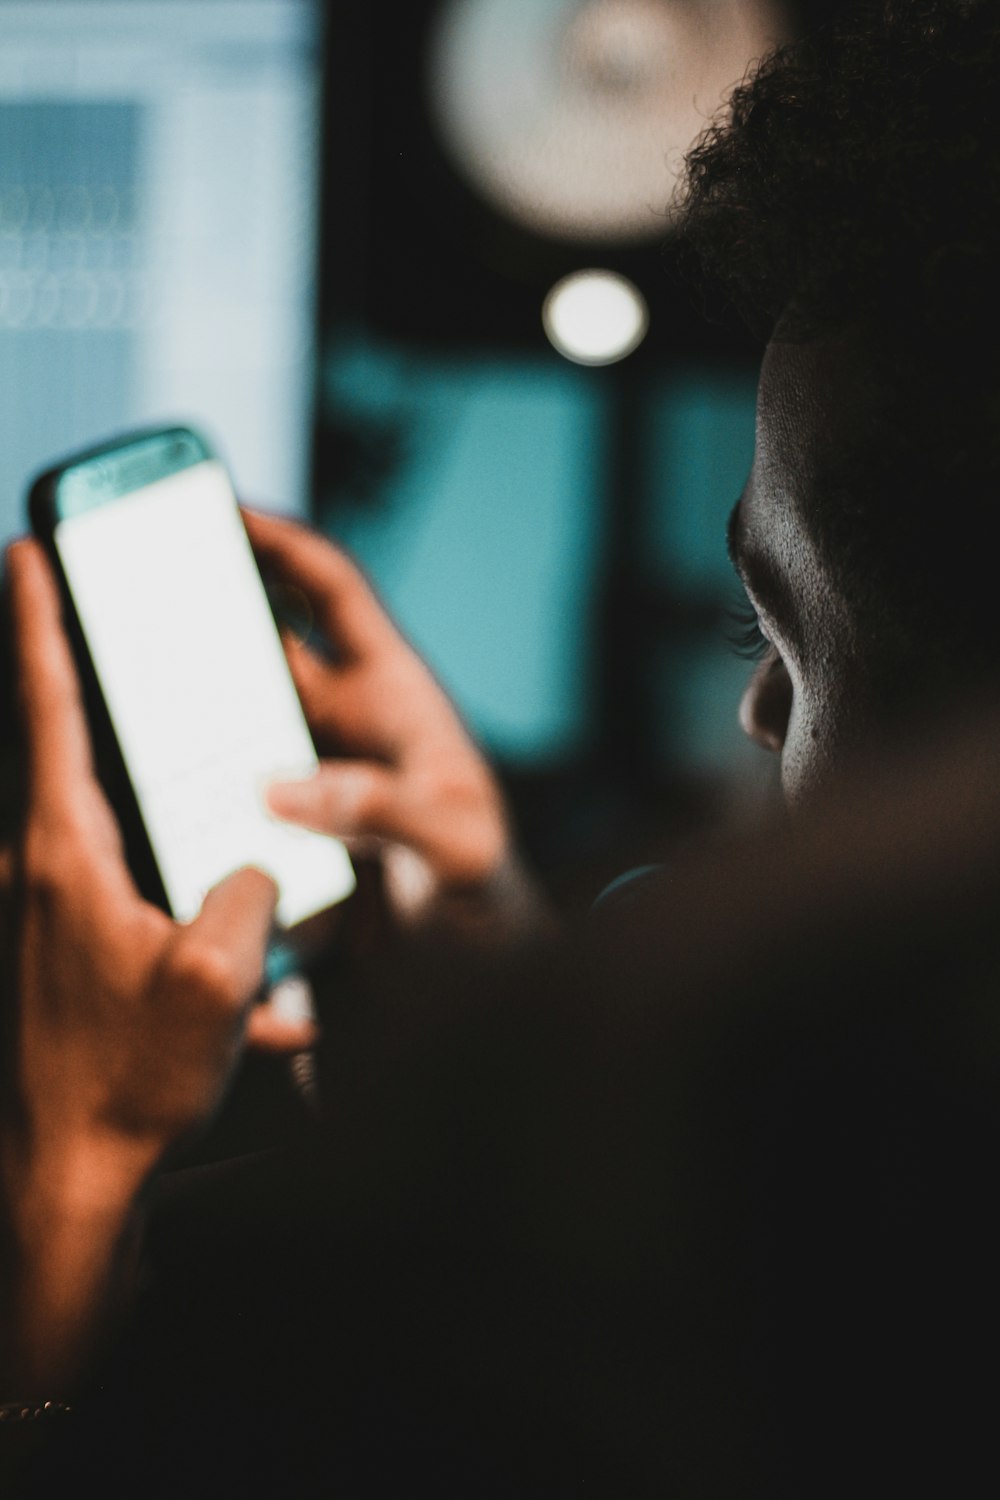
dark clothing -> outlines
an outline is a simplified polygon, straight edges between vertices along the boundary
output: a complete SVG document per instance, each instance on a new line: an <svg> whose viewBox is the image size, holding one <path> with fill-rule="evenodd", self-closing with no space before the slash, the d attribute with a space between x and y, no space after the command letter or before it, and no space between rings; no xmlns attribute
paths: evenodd
<svg viewBox="0 0 1000 1500"><path fill-rule="evenodd" d="M745 874L739 861L693 874L664 901L654 878L634 930L487 968L416 960L402 985L374 986L381 999L328 1017L325 1039L329 1128L311 1150L225 1166L164 1186L150 1239L150 1278L135 1321L38 1490L65 1496L71 1475L92 1474L106 1496L484 1497L596 1495L794 1499L937 1485L942 1493L977 1493L983 1472L996 1488L994 1351L1000 1346L1000 1235L993 1199L1000 1148L1000 1029L995 877L951 897L940 890L871 907L848 882L818 905L784 900L778 921L727 894ZM915 921L932 898L936 920ZM719 913L706 921L708 886Z"/></svg>

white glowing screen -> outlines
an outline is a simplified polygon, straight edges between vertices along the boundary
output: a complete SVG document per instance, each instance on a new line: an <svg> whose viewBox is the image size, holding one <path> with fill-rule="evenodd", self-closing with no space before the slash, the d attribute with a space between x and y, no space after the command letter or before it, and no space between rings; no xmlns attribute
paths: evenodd
<svg viewBox="0 0 1000 1500"><path fill-rule="evenodd" d="M205 461L57 525L55 541L173 913L182 921L194 917L207 890L227 874L248 863L270 872L280 887L277 921L288 928L343 898L355 885L345 848L330 839L280 823L264 809L262 790L274 778L307 776L317 765L316 755L226 472L216 461Z"/></svg>
<svg viewBox="0 0 1000 1500"><path fill-rule="evenodd" d="M603 270L584 270L565 277L552 288L545 299L542 316L545 332L555 348L566 357L578 363L592 365L612 363L631 353L644 338L648 327L648 312L644 298L632 282L616 273Z"/></svg>

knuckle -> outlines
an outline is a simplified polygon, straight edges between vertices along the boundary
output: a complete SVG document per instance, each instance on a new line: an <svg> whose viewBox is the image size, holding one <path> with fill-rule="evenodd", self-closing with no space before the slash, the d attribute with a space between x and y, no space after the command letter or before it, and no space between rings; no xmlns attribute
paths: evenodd
<svg viewBox="0 0 1000 1500"><path fill-rule="evenodd" d="M428 803L449 808L456 812L481 811L491 800L489 787L465 766L446 765L436 768L430 773L426 793Z"/></svg>
<svg viewBox="0 0 1000 1500"><path fill-rule="evenodd" d="M226 1010L237 1008L243 1001L242 988L236 968L229 956L221 948L206 945L192 946L185 948L175 956L173 981L208 1001Z"/></svg>
<svg viewBox="0 0 1000 1500"><path fill-rule="evenodd" d="M343 774L336 781L332 780L327 790L327 817L330 822L344 825L361 832L378 830L386 815L386 798L378 780L357 769Z"/></svg>
<svg viewBox="0 0 1000 1500"><path fill-rule="evenodd" d="M36 898L52 898L62 893L66 886L72 865L70 839L56 830L33 822L26 831L21 849L20 868L21 881L28 896Z"/></svg>

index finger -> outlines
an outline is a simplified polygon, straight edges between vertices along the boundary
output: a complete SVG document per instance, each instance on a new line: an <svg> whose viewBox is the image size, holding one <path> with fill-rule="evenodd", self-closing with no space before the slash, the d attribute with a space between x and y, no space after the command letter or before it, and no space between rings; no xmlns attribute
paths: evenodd
<svg viewBox="0 0 1000 1500"><path fill-rule="evenodd" d="M68 807L78 799L81 781L93 779L93 758L78 679L64 628L57 584L40 543L24 538L8 547L6 558L18 693L26 740L31 792L34 803L54 810Z"/></svg>
<svg viewBox="0 0 1000 1500"><path fill-rule="evenodd" d="M257 559L272 568L281 578L301 589L331 643L350 657L364 656L403 640L358 567L331 542L295 522L242 508L242 515Z"/></svg>

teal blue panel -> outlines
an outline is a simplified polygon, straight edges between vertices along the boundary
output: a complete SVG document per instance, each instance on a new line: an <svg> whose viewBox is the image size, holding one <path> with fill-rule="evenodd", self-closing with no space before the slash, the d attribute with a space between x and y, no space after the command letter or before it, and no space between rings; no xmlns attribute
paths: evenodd
<svg viewBox="0 0 1000 1500"><path fill-rule="evenodd" d="M649 540L659 574L687 591L728 589L732 580L725 549L725 525L728 514L743 487L752 461L754 437L755 375L750 372L724 376L696 372L664 385L658 395L655 424L649 455L657 501Z"/></svg>
<svg viewBox="0 0 1000 1500"><path fill-rule="evenodd" d="M354 511L343 521L342 538L364 564L393 612L455 699L473 730L496 753L521 760L540 760L578 749L588 734L587 665L591 645L589 616L600 536L598 489L603 465L601 409L586 373L549 361L441 361L360 344L335 356L327 372L327 397L340 407L401 422L407 434L404 459L373 512Z"/></svg>

